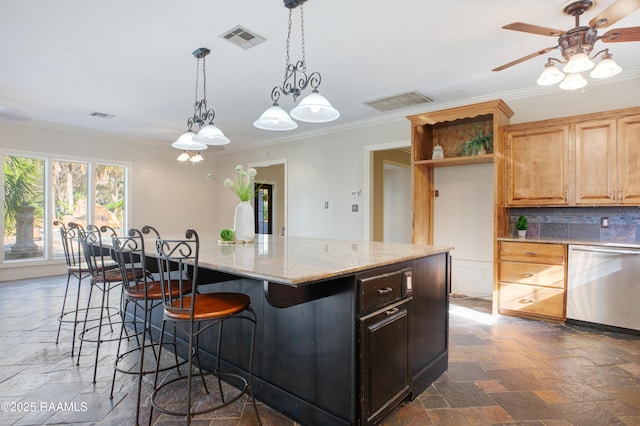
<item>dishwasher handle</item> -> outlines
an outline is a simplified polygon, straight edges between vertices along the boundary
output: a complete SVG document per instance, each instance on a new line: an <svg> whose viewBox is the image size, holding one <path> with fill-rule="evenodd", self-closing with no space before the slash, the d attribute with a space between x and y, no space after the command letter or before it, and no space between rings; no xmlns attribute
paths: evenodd
<svg viewBox="0 0 640 426"><path fill-rule="evenodd" d="M581 247L569 246L572 251L594 252L603 253L615 254L636 255L640 255L640 250L626 249L607 248L591 247L579 246Z"/></svg>

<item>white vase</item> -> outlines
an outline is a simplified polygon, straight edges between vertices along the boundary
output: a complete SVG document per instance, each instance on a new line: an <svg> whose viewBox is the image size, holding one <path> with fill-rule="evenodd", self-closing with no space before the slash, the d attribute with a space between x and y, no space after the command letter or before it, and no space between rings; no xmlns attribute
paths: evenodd
<svg viewBox="0 0 640 426"><path fill-rule="evenodd" d="M252 242L255 238L255 229L253 208L250 202L246 201L242 201L236 206L234 218L234 237L236 241Z"/></svg>

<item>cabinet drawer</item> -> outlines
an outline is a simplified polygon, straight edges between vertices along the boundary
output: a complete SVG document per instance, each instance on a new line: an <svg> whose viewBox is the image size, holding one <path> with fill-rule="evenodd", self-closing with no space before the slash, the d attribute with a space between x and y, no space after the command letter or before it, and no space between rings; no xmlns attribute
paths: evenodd
<svg viewBox="0 0 640 426"><path fill-rule="evenodd" d="M500 261L500 281L512 283L526 284L560 288L565 289L565 267L561 265L553 265L533 263L518 262Z"/></svg>
<svg viewBox="0 0 640 426"><path fill-rule="evenodd" d="M405 274L406 273L402 270L391 272L365 278L358 279L360 298L360 305L359 310L360 314L368 313L401 299L402 295L402 285Z"/></svg>
<svg viewBox="0 0 640 426"><path fill-rule="evenodd" d="M522 313L559 319L564 319L564 290L560 289L508 283L501 282L499 294L499 309L505 309Z"/></svg>
<svg viewBox="0 0 640 426"><path fill-rule="evenodd" d="M566 246L562 244L528 243L522 242L513 242L503 241L500 245L500 260L509 260L519 262L530 262L552 264L562 265L566 264Z"/></svg>

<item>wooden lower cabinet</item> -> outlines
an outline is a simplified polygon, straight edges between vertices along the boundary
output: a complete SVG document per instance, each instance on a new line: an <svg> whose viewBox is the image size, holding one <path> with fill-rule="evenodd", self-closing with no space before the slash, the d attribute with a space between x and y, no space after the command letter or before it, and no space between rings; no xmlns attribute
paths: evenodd
<svg viewBox="0 0 640 426"><path fill-rule="evenodd" d="M527 242L501 241L500 246L499 288L498 295L499 300L498 307L499 313L506 315L531 317L558 320L564 320L566 308L566 271L567 247L563 244L532 243Z"/></svg>

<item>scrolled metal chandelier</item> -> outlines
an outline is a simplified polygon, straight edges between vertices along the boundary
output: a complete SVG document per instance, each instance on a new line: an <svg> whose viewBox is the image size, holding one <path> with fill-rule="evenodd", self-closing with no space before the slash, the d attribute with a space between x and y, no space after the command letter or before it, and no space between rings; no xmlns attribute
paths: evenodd
<svg viewBox="0 0 640 426"><path fill-rule="evenodd" d="M207 149L208 145L225 145L230 143L230 141L217 126L214 125L215 112L213 108L209 109L207 104L206 91L206 56L210 53L209 49L202 47L191 53L197 58L196 69L195 96L193 115L187 118L187 131L180 136L172 145L172 147L181 150L181 154L177 158L178 161L196 163L202 161L203 158L200 152ZM203 98L198 101L198 88L200 64L202 59L203 89ZM193 130L193 126L197 124L199 129L197 135Z"/></svg>
<svg viewBox="0 0 640 426"><path fill-rule="evenodd" d="M321 76L319 72L307 73L304 37L304 26L303 3L307 0L284 0L285 7L289 9L288 30L286 45L286 62L284 78L282 85L274 87L271 93L272 106L265 111L253 124L257 128L268 130L282 131L295 129L299 126L292 118L303 122L320 123L336 120L340 115L339 111L334 108L326 98L319 93L318 88L321 82ZM293 10L300 5L301 59L292 63L290 56L290 50ZM312 92L301 100L299 104L290 111L290 115L278 105L281 95L291 95L295 101L307 87L311 87Z"/></svg>

